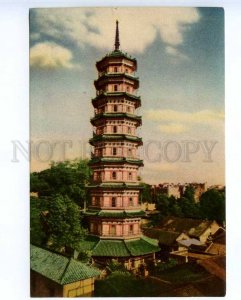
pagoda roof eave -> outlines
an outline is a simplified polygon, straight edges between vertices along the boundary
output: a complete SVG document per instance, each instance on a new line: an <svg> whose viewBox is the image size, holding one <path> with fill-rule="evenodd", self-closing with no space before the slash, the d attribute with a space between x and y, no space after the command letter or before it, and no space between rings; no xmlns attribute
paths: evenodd
<svg viewBox="0 0 241 300"><path fill-rule="evenodd" d="M154 253L159 251L160 249L157 244L157 241L149 239L142 235L140 238L128 240L109 239L102 239L97 237L87 236L86 241L81 241L79 245L76 250L81 252L88 250L92 252L92 257L134 257L146 255Z"/></svg>
<svg viewBox="0 0 241 300"><path fill-rule="evenodd" d="M141 103L141 98L142 97L138 96L125 92L104 92L92 99L92 103L94 106L94 103L98 100L102 98L111 97L117 97L124 96L133 101L135 101Z"/></svg>
<svg viewBox="0 0 241 300"><path fill-rule="evenodd" d="M105 61L107 61L112 58L124 58L133 62L136 69L137 67L137 60L134 58L130 56L126 53L125 53L120 50L115 50L107 54L100 60L96 62L96 66L98 70L101 66L101 65L105 63Z"/></svg>
<svg viewBox="0 0 241 300"><path fill-rule="evenodd" d="M93 145L96 143L94 142L103 141L113 141L126 140L138 143L140 145L142 145L143 144L142 139L136 136L130 136L123 134L111 134L109 135L105 134L103 135L96 135L92 138L89 141L90 144Z"/></svg>
<svg viewBox="0 0 241 300"><path fill-rule="evenodd" d="M111 182L103 182L101 183L94 183L87 185L86 184L86 188L91 189L99 189L104 190L106 189L110 190L114 189L127 190L127 189L132 190L140 190L144 188L142 185L138 184L129 184L125 182L117 182L119 183Z"/></svg>
<svg viewBox="0 0 241 300"><path fill-rule="evenodd" d="M96 117L91 118L91 124L94 125L96 121L102 118L109 118L107 119L116 118L127 118L132 119L136 121L141 125L142 121L141 118L142 120L141 116L139 116L127 113L122 112L124 113L118 112L120 113L102 113L95 116Z"/></svg>
<svg viewBox="0 0 241 300"><path fill-rule="evenodd" d="M131 75L127 73L105 73L96 80L94 82L95 87L98 88L100 85L101 87L101 81L107 79L115 79L120 78L120 80L123 80L123 77L127 79L129 79L133 81L137 89L139 86L139 78Z"/></svg>
<svg viewBox="0 0 241 300"><path fill-rule="evenodd" d="M113 164L118 163L116 164L121 163L133 164L136 165L143 166L143 160L137 159L130 159L123 157L118 158L106 157L96 157L91 159L88 164L91 165L102 163Z"/></svg>

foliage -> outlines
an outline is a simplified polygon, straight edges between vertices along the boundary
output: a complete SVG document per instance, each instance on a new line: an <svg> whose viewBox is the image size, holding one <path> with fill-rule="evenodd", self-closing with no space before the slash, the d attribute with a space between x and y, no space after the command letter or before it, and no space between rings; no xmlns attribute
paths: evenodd
<svg viewBox="0 0 241 300"><path fill-rule="evenodd" d="M154 275L162 280L168 281L172 283L184 283L191 282L205 278L207 275L207 273L202 267L195 263L184 263L186 264L176 265L172 267L162 270L157 271Z"/></svg>
<svg viewBox="0 0 241 300"><path fill-rule="evenodd" d="M172 196L168 197L168 195L160 193L156 195L156 208L160 213L152 218L151 224L154 225L159 224L162 219L167 216L172 216L198 219L202 218L210 220L216 220L222 223L225 219L225 191L220 191L215 189L209 190L203 193L200 199L200 203L196 203L194 197L194 188L191 186L187 186L182 197L178 199Z"/></svg>
<svg viewBox="0 0 241 300"><path fill-rule="evenodd" d="M140 195L141 201L142 203L146 202L151 203L153 203L153 199L151 191L151 185L141 182L140 185L142 186L142 190Z"/></svg>
<svg viewBox="0 0 241 300"><path fill-rule="evenodd" d="M110 272L120 271L125 272L126 272L126 269L123 264L114 259L112 259L109 263L108 261L107 268Z"/></svg>
<svg viewBox="0 0 241 300"><path fill-rule="evenodd" d="M163 271L174 267L177 265L177 260L173 258L171 258L166 262L158 262L155 267L154 266L153 272L155 275L158 274Z"/></svg>
<svg viewBox="0 0 241 300"><path fill-rule="evenodd" d="M52 196L58 194L62 195L66 195L76 203L81 206L84 207L84 202L87 198L85 185L89 182L90 177L91 173L87 160L73 160L75 161L53 162L50 168L42 171L40 173L35 172L30 175L30 188L31 192L38 192L39 196Z"/></svg>
<svg viewBox="0 0 241 300"><path fill-rule="evenodd" d="M80 214L78 206L70 200L68 196L57 195L51 199L48 203L48 214L46 218L46 222L48 229L49 237L53 248L67 247L75 248L87 232L80 226Z"/></svg>
<svg viewBox="0 0 241 300"><path fill-rule="evenodd" d="M221 222L225 221L225 192L216 190L217 189L211 189L202 194L202 195L200 199L200 210L203 218L206 218L210 220L215 220Z"/></svg>
<svg viewBox="0 0 241 300"><path fill-rule="evenodd" d="M91 260L92 252L90 251L84 251L80 252L78 256L78 260L82 261L80 262L89 263Z"/></svg>
<svg viewBox="0 0 241 300"><path fill-rule="evenodd" d="M109 275L106 279L102 280L97 280L95 283L95 297L151 297L158 296L163 290L163 286L161 282L157 284L156 281L152 281L151 279L147 278L138 278L131 274L127 272L115 271Z"/></svg>
<svg viewBox="0 0 241 300"><path fill-rule="evenodd" d="M42 204L40 199L36 197L31 197L30 200L30 242L33 244L37 245L41 245L45 243L47 238L47 237L43 229L43 227L40 220L40 216L42 209Z"/></svg>

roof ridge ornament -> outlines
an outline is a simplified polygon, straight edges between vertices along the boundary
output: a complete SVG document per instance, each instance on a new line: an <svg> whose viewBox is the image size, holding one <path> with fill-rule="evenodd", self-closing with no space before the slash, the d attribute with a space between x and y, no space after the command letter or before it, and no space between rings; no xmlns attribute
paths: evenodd
<svg viewBox="0 0 241 300"><path fill-rule="evenodd" d="M117 19L116 22L116 27L115 42L115 51L119 51L120 42L119 39L119 29L118 25L119 23Z"/></svg>

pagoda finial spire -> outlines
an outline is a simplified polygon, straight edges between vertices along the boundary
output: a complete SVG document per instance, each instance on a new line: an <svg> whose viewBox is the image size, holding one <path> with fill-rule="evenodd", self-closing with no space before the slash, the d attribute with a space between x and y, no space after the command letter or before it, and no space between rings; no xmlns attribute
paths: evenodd
<svg viewBox="0 0 241 300"><path fill-rule="evenodd" d="M119 23L117 19L116 21L116 28L115 43L115 51L118 51L119 49L120 44L119 39L119 32L118 23Z"/></svg>

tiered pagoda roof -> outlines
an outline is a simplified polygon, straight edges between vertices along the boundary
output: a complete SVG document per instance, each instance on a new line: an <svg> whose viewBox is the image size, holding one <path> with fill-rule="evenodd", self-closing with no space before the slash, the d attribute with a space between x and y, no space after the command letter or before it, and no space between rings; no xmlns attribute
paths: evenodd
<svg viewBox="0 0 241 300"><path fill-rule="evenodd" d="M108 113L104 112L106 113L97 114L95 117L91 118L91 124L94 125L95 125L96 121L97 121L103 118L108 119L124 118L127 118L138 122L138 125L141 125L141 116L136 115L122 112L114 113Z"/></svg>
<svg viewBox="0 0 241 300"><path fill-rule="evenodd" d="M97 257L135 257L157 252L159 249L157 241L143 236L141 238L128 240L120 240L116 239L116 240L101 239L98 237L89 235L83 242L82 240L76 250L80 252L87 251L92 251L92 256Z"/></svg>
<svg viewBox="0 0 241 300"><path fill-rule="evenodd" d="M134 101L135 103L136 108L140 107L141 105L141 97L133 94L127 93L129 92L123 92L119 91L117 92L103 92L92 99L92 105L96 108L98 105L98 100L105 99L109 97L112 99L114 97L124 97L131 101Z"/></svg>
<svg viewBox="0 0 241 300"><path fill-rule="evenodd" d="M140 166L143 166L143 161L139 159L132 158L118 157L94 157L89 161L89 165L92 165L100 163L114 164L123 163L132 164Z"/></svg>
<svg viewBox="0 0 241 300"><path fill-rule="evenodd" d="M124 140L135 142L139 144L139 145L143 145L142 138L141 138L137 136L133 136L125 134L104 134L102 135L98 135L92 136L94 137L89 140L89 142L92 146L93 145L97 142L102 141L126 141Z"/></svg>

